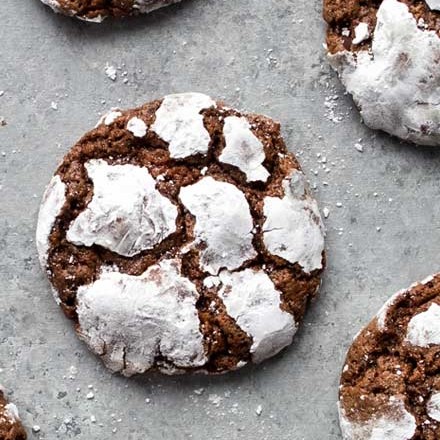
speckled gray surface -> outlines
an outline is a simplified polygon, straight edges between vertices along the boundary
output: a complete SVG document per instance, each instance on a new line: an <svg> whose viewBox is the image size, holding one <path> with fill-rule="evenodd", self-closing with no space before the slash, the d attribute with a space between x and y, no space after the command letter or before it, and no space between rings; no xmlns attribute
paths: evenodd
<svg viewBox="0 0 440 440"><path fill-rule="evenodd" d="M0 23L0 113L8 125L0 127L0 368L0 379L19 408L32 439L110 439L151 440L220 438L224 439L295 440L340 439L336 407L338 377L344 356L353 335L365 324L392 292L439 269L440 241L440 150L412 147L365 128L326 62L322 45L324 32L320 0L240 0L189 0L146 17L94 26L56 15L36 0L2 0ZM127 379L110 375L76 338L72 327L52 299L48 283L38 267L33 237L40 196L59 160L80 135L94 125L100 113L112 106L131 107L165 94L182 91L202 91L240 108L266 113L282 121L288 146L300 157L323 208L328 207L328 267L319 299L312 305L294 346L266 364L222 377L196 377ZM121 68L115 83L104 72L107 63ZM40 425L40 433L30 432L33 425ZM363 153L354 148L361 138Z"/></svg>

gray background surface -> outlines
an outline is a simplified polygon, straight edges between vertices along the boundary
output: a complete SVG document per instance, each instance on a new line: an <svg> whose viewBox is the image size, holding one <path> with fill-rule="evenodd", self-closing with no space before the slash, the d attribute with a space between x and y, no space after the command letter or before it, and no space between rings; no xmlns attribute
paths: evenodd
<svg viewBox="0 0 440 440"><path fill-rule="evenodd" d="M55 15L36 0L1 0L0 19L0 114L8 124L0 127L0 379L19 408L32 439L105 439L156 440L181 439L340 440L336 406L339 372L352 337L394 291L438 270L440 243L440 153L432 149L409 146L362 126L358 113L327 65L322 44L324 35L320 0L189 0L147 16L119 22L92 25ZM34 234L38 205L44 188L65 152L84 132L93 126L102 112L112 106L128 108L171 92L202 91L243 109L269 114L282 122L287 143L300 159L322 206L330 210L327 226L328 266L319 298L311 307L294 345L280 356L264 365L221 377L150 377L130 380L109 374L76 338L72 326L53 301L49 287L37 263ZM120 68L116 82L109 80L104 71L106 62ZM30 433L33 424L42 427L38 434ZM353 146L362 138L363 153ZM255 412L260 404L263 411L259 417ZM86 399L92 389L94 399Z"/></svg>

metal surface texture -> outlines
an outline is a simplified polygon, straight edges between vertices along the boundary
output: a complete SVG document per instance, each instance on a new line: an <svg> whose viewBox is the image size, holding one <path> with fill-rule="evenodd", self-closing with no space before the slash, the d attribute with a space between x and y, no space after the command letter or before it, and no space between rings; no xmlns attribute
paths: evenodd
<svg viewBox="0 0 440 440"><path fill-rule="evenodd" d="M3 122L0 127L0 380L18 407L31 439L99 439L158 440L181 439L340 440L336 406L339 376L346 350L354 336L393 292L438 270L440 250L440 150L412 146L366 128L327 63L323 46L325 29L319 0L239 0L188 0L146 16L95 25L56 15L36 0L2 0L0 14L0 114ZM271 361L224 376L163 377L159 375L128 379L111 375L75 336L72 323L65 318L51 296L50 287L38 265L34 239L37 212L43 191L62 156L84 132L93 127L102 112L112 107L130 108L172 92L201 91L241 109L267 114L281 122L287 145L299 157L322 209L326 208L328 265L319 297L313 302L293 346ZM116 81L106 75L106 65L116 67Z"/></svg>

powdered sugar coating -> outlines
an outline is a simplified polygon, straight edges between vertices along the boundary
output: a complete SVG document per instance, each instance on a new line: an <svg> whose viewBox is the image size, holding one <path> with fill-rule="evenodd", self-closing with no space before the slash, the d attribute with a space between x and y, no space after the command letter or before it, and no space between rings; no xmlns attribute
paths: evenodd
<svg viewBox="0 0 440 440"><path fill-rule="evenodd" d="M440 11L440 0L425 0L431 10L435 10Z"/></svg>
<svg viewBox="0 0 440 440"><path fill-rule="evenodd" d="M440 422L440 392L436 392L431 395L431 396L427 404L427 412L430 418L431 418L439 422Z"/></svg>
<svg viewBox="0 0 440 440"><path fill-rule="evenodd" d="M370 36L369 28L367 23L360 22L356 27L355 30L355 37L352 42L352 43L356 45L359 44L369 38Z"/></svg>
<svg viewBox="0 0 440 440"><path fill-rule="evenodd" d="M15 404L11 403L7 403L4 408L5 412L4 412L7 417L12 421L10 422L15 422L20 420L19 412L17 407Z"/></svg>
<svg viewBox="0 0 440 440"><path fill-rule="evenodd" d="M261 181L266 182L270 174L263 165L265 158L264 147L262 143L254 134L251 130L251 126L245 117L230 116L225 118L223 132L225 139L225 146L219 158L220 161L237 167L246 174L247 180L251 182L256 181Z"/></svg>
<svg viewBox="0 0 440 440"><path fill-rule="evenodd" d="M195 305L199 297L196 287L191 281L181 275L180 262L176 260L164 260L152 266L141 276L132 276L109 270L103 272L98 280L89 285L80 287L78 291L78 305L77 310L81 336L95 353L101 356L107 367L113 371L129 376L138 373L142 373L153 367L156 357L163 357L169 368L188 368L203 366L206 360L203 344L203 337L199 329L200 323Z"/></svg>
<svg viewBox="0 0 440 440"><path fill-rule="evenodd" d="M207 154L211 140L210 136L203 123L203 117L200 113L204 110L217 105L209 96L198 93L184 93L166 96L156 114L156 119L151 128L160 138L169 143L170 157L177 159L182 159L197 154Z"/></svg>
<svg viewBox="0 0 440 440"><path fill-rule="evenodd" d="M155 181L146 168L135 166L130 164L122 165L110 165L102 159L92 159L85 164L89 177L93 181L94 189L93 198L85 210L72 222L67 233L67 239L77 245L90 246L97 244L124 256L131 257L147 249L151 249L176 230L177 207L157 190Z"/></svg>
<svg viewBox="0 0 440 440"><path fill-rule="evenodd" d="M251 348L252 360L257 363L275 355L291 343L296 330L296 326L293 316L281 309L281 293L277 291L272 281L266 273L261 270L246 269L238 272L221 271L218 277L222 283L219 295L225 305L229 315L235 319L238 325L252 337L253 343Z"/></svg>
<svg viewBox="0 0 440 440"><path fill-rule="evenodd" d="M141 138L145 136L147 132L147 127L144 121L141 119L137 117L133 117L128 121L127 126L127 130L131 132L135 137L137 137Z"/></svg>
<svg viewBox="0 0 440 440"><path fill-rule="evenodd" d="M406 337L407 342L413 345L421 347L428 347L433 344L440 344L440 306L435 303L430 305L427 311L415 315L411 320L408 325Z"/></svg>
<svg viewBox="0 0 440 440"><path fill-rule="evenodd" d="M338 72L343 83L359 107L365 123L372 128L382 130L406 140L425 145L440 145L440 89L438 85L440 78L439 58L440 54L440 39L436 33L418 28L416 20L405 4L397 0L384 0L378 11L371 52L365 50L355 53L344 51L329 56L331 64Z"/></svg>
<svg viewBox="0 0 440 440"><path fill-rule="evenodd" d="M264 243L270 252L291 262L300 264L306 273L322 268L322 254L324 250L324 229L316 201L308 193L304 174L298 170L294 170L288 178L284 180L283 185L285 194L283 198L273 197L265 197L264 202L264 213L266 220L263 226Z"/></svg>
<svg viewBox="0 0 440 440"><path fill-rule="evenodd" d="M201 264L204 270L213 275L218 274L219 270L223 268L233 270L241 267L244 263L257 255L252 243L253 236L252 231L254 226L248 203L243 193L235 186L229 183L217 181L211 177L205 177L195 184L182 188L180 192L180 200L195 218L195 238L194 245L204 244L205 248L201 252Z"/></svg>
<svg viewBox="0 0 440 440"><path fill-rule="evenodd" d="M388 415L376 416L365 422L354 422L349 419L340 405L339 410L340 424L344 440L410 440L415 433L417 427L415 417L407 411L404 404L400 399L391 397L387 411Z"/></svg>
<svg viewBox="0 0 440 440"><path fill-rule="evenodd" d="M46 269L49 247L49 237L56 220L65 202L65 184L62 182L60 177L56 174L51 180L44 194L39 213L36 234L36 242L40 263L43 269Z"/></svg>

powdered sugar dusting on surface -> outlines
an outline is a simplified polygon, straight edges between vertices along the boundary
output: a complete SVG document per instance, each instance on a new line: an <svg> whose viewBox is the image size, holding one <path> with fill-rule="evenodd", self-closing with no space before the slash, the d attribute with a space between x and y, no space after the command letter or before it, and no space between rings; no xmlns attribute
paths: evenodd
<svg viewBox="0 0 440 440"><path fill-rule="evenodd" d="M95 353L101 356L108 368L128 376L146 371L152 367L157 356L165 357L172 368L201 367L206 361L196 304L199 295L194 284L180 275L180 262L176 260L165 260L152 266L141 276L132 276L109 270L103 272L98 280L89 285L80 287L78 291L78 305L77 309L81 336Z"/></svg>
<svg viewBox="0 0 440 440"><path fill-rule="evenodd" d="M391 397L389 404L384 410L390 415L383 415L374 417L364 422L355 422L350 420L347 416L343 408L339 405L339 410L340 424L344 440L410 440L415 433L417 427L415 417L407 411L403 402L395 397Z"/></svg>
<svg viewBox="0 0 440 440"><path fill-rule="evenodd" d="M273 197L265 197L264 202L264 213L266 220L263 226L264 242L269 252L285 259L292 263L299 263L305 272L309 273L314 270L322 268L322 254L324 250L324 229L316 201L310 196L306 187L305 176L301 171L294 170L289 178L285 179L283 183L285 194L283 198Z"/></svg>
<svg viewBox="0 0 440 440"><path fill-rule="evenodd" d="M296 326L293 316L281 309L281 293L277 291L272 281L266 273L260 270L246 269L240 272L221 271L219 278L223 284L219 294L225 305L229 315L234 318L239 326L253 338L251 350L253 361L257 363L277 354L281 350L290 344L296 331Z"/></svg>
<svg viewBox="0 0 440 440"><path fill-rule="evenodd" d="M156 119L151 128L160 138L169 143L170 157L177 159L182 159L197 154L207 154L211 140L210 136L203 123L203 117L200 112L211 107L216 106L215 102L208 96L198 93L182 93L184 94L169 95L165 97L160 107L156 113Z"/></svg>
<svg viewBox="0 0 440 440"><path fill-rule="evenodd" d="M145 136L147 132L147 127L144 121L141 119L137 117L133 117L128 121L127 126L127 130L131 132L135 137L137 137L141 138Z"/></svg>
<svg viewBox="0 0 440 440"><path fill-rule="evenodd" d="M438 85L440 78L439 56L440 52L440 39L435 32L419 29L416 20L405 4L396 0L384 0L378 11L371 52L365 50L355 53L344 51L329 56L330 62L338 72L342 81L360 108L365 123L372 128L380 129L406 140L427 145L440 145L440 89Z"/></svg>
<svg viewBox="0 0 440 440"><path fill-rule="evenodd" d="M251 126L245 117L230 116L225 118L223 131L225 139L225 147L219 157L220 161L237 167L247 175L247 181L266 181L270 174L263 165L265 158L264 148L262 143L251 130Z"/></svg>
<svg viewBox="0 0 440 440"><path fill-rule="evenodd" d="M86 163L87 172L94 185L93 198L85 210L72 222L67 233L67 239L77 245L91 246L97 244L124 256L131 257L147 249L151 249L176 230L177 207L157 190L155 181L146 168L129 164L121 165L110 165L102 159L97 160L93 159Z"/></svg>
<svg viewBox="0 0 440 440"><path fill-rule="evenodd" d="M36 242L40 263L43 269L46 270L49 247L49 237L56 220L65 202L65 184L62 182L60 177L56 174L51 180L45 192L39 213L36 234Z"/></svg>
<svg viewBox="0 0 440 440"><path fill-rule="evenodd" d="M19 421L20 419L18 409L16 405L12 403L7 403L4 408L5 410L5 414L12 422Z"/></svg>
<svg viewBox="0 0 440 440"><path fill-rule="evenodd" d="M440 392L437 392L432 394L427 404L427 412L430 418L431 418L439 422L440 422Z"/></svg>
<svg viewBox="0 0 440 440"><path fill-rule="evenodd" d="M180 192L180 200L195 218L195 241L193 245L202 244L206 246L201 252L201 264L206 271L214 275L218 274L219 270L223 268L233 270L238 268L257 255L252 243L253 235L253 222L248 203L243 193L236 187L229 183L217 181L211 177L205 177L195 184L182 188Z"/></svg>
<svg viewBox="0 0 440 440"><path fill-rule="evenodd" d="M425 0L431 10L435 10L440 11L440 0Z"/></svg>
<svg viewBox="0 0 440 440"><path fill-rule="evenodd" d="M437 303L432 303L427 311L415 315L411 320L408 325L406 337L406 341L413 345L423 347L428 347L433 344L440 344L440 307Z"/></svg>

